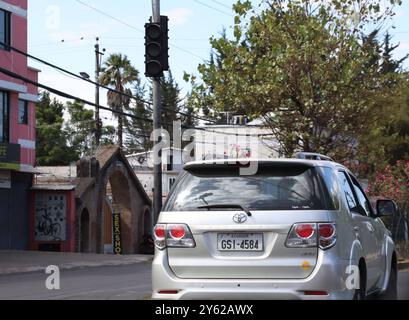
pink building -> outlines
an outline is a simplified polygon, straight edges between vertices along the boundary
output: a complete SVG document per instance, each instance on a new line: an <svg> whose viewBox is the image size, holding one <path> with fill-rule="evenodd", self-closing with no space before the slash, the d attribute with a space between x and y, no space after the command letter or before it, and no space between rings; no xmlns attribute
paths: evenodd
<svg viewBox="0 0 409 320"><path fill-rule="evenodd" d="M32 183L33 170L35 165L35 103L38 99L38 91L36 87L0 73L0 204L0 249L26 249L28 245L28 203L29 193ZM39 70L28 67L27 57L11 50L9 45L27 53L27 0L0 0L0 67L37 82Z"/></svg>

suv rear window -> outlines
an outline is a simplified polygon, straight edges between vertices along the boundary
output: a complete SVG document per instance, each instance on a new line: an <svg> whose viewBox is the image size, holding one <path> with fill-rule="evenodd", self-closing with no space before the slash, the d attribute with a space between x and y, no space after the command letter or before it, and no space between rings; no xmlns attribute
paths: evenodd
<svg viewBox="0 0 409 320"><path fill-rule="evenodd" d="M240 204L251 210L326 210L326 204L323 200L323 194L320 181L315 168L309 167L292 167L273 167L259 168L258 173L252 176L241 176L234 170L217 170L208 168L204 170L197 169L186 173L178 183L169 198L164 211L195 211L208 210L200 207L207 206L229 204Z"/></svg>

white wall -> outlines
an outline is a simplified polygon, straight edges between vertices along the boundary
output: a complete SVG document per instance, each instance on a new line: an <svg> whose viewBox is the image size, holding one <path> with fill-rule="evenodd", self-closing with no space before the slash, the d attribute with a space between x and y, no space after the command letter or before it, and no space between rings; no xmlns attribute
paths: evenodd
<svg viewBox="0 0 409 320"><path fill-rule="evenodd" d="M148 195L152 198L153 196L153 192L152 192L154 185L153 175L153 171L135 171L136 176L137 176ZM163 197L167 197L168 193L170 192L169 179L177 179L180 173L178 172L163 172L162 177L162 187Z"/></svg>
<svg viewBox="0 0 409 320"><path fill-rule="evenodd" d="M183 151L179 149L171 149L167 148L162 150L162 170L167 172L167 164L170 163L170 156L173 155L173 171L181 172L183 169ZM131 165L135 170L144 170L148 169L153 170L153 151L149 151L145 153L139 153L134 155L126 156ZM144 159L142 164L137 160Z"/></svg>
<svg viewBox="0 0 409 320"><path fill-rule="evenodd" d="M258 127L244 126L207 126L205 131L196 130L196 150L195 154L196 160L210 160L216 158L248 158L257 159L276 158L279 156L278 149L278 144L272 136L264 137L257 137L256 135L271 133L266 129ZM245 135L252 135L250 136L243 136Z"/></svg>

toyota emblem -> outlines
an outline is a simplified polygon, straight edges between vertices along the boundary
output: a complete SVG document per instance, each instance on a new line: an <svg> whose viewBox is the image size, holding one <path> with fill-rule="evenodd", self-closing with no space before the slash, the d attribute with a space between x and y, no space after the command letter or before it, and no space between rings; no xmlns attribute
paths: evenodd
<svg viewBox="0 0 409 320"><path fill-rule="evenodd" d="M241 224L247 221L247 215L242 213L240 213L233 216L233 221L236 223Z"/></svg>

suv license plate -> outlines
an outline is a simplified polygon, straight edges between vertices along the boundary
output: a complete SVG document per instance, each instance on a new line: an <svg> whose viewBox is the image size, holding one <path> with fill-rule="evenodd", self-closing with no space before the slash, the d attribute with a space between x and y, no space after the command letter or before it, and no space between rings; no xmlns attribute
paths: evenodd
<svg viewBox="0 0 409 320"><path fill-rule="evenodd" d="M237 251L235 252L244 251L253 251L257 252L264 251L263 234L238 233L225 233L221 234L218 234L217 245L219 251Z"/></svg>

